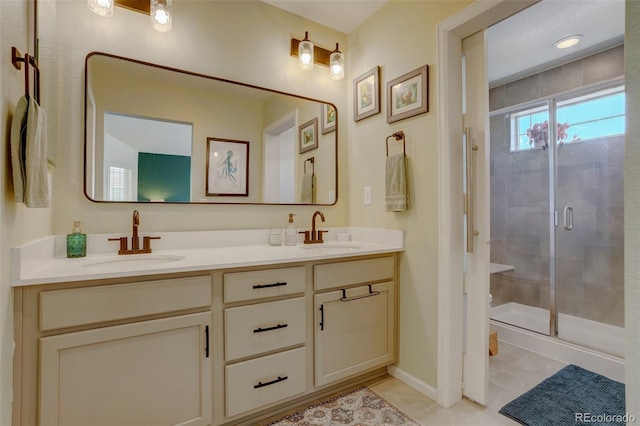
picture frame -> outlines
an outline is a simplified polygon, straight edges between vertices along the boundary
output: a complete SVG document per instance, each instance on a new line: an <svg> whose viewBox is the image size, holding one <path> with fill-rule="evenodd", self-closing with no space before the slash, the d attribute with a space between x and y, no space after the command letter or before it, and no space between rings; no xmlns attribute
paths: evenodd
<svg viewBox="0 0 640 426"><path fill-rule="evenodd" d="M337 112L335 106L332 104L321 104L321 133L326 134L336 130Z"/></svg>
<svg viewBox="0 0 640 426"><path fill-rule="evenodd" d="M387 84L387 123L391 123L417 115L428 112L428 65L424 65L416 69L390 81Z"/></svg>
<svg viewBox="0 0 640 426"><path fill-rule="evenodd" d="M249 196L249 141L244 141L211 137L207 137L207 144L206 171L206 196Z"/></svg>
<svg viewBox="0 0 640 426"><path fill-rule="evenodd" d="M354 121L356 122L376 114L380 112L380 86L379 81L380 67L376 66L362 74L353 80L354 112Z"/></svg>
<svg viewBox="0 0 640 426"><path fill-rule="evenodd" d="M299 126L299 153L301 154L314 149L318 148L318 118L316 117L312 119Z"/></svg>

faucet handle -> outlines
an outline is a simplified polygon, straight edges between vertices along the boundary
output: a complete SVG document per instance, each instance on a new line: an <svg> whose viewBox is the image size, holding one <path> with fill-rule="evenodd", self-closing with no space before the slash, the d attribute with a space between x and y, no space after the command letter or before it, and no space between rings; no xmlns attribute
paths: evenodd
<svg viewBox="0 0 640 426"><path fill-rule="evenodd" d="M108 238L108 241L119 241L120 245L119 249L118 254L122 254L127 251L127 237L118 237L114 238Z"/></svg>
<svg viewBox="0 0 640 426"><path fill-rule="evenodd" d="M301 234L305 234L303 235L305 236L304 243L307 244L310 242L310 231L300 231L297 233Z"/></svg>
<svg viewBox="0 0 640 426"><path fill-rule="evenodd" d="M148 250L149 253L151 253L151 245L150 240L154 240L161 239L161 237L157 236L153 237L149 236L144 236L143 239L143 250L146 251Z"/></svg>
<svg viewBox="0 0 640 426"><path fill-rule="evenodd" d="M329 231L325 230L318 230L317 233L317 238L319 242L323 242L323 233L327 233Z"/></svg>

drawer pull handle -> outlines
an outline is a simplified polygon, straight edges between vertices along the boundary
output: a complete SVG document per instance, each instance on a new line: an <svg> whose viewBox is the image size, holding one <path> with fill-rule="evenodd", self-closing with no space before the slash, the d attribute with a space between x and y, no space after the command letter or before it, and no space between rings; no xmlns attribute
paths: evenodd
<svg viewBox="0 0 640 426"><path fill-rule="evenodd" d="M275 326L264 328L259 327L259 328L253 330L254 333L258 333L280 329L288 327L288 324L284 323L286 324L278 324Z"/></svg>
<svg viewBox="0 0 640 426"><path fill-rule="evenodd" d="M276 287L283 286L287 285L287 282L276 282L278 283L266 284L261 284L255 285L254 284L253 289L258 289Z"/></svg>
<svg viewBox="0 0 640 426"><path fill-rule="evenodd" d="M254 389L256 389L268 386L274 384L284 381L288 379L288 376L280 377L279 375L278 378L274 380L264 383L260 382L256 385L254 385Z"/></svg>
<svg viewBox="0 0 640 426"><path fill-rule="evenodd" d="M363 295L351 297L347 297L346 294L346 289L342 289L343 298L338 299L342 302L347 302L360 299L378 295L381 293L378 291L373 291L372 289L372 285L368 285L369 289L369 293Z"/></svg>

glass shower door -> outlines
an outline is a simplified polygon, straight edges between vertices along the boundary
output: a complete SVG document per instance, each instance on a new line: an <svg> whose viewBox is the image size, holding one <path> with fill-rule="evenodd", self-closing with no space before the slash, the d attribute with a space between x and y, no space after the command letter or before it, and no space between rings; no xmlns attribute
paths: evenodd
<svg viewBox="0 0 640 426"><path fill-rule="evenodd" d="M557 174L556 209L558 216L556 231L556 282L557 334L562 339L622 357L624 353L624 258L623 254L624 232L623 197L624 155L624 92L620 88L557 102L556 126L557 130Z"/></svg>
<svg viewBox="0 0 640 426"><path fill-rule="evenodd" d="M552 194L550 184L554 181L550 178L553 168L548 129L549 117L549 102L525 105L518 110L495 114L490 118L491 146L491 260L490 290L492 299L491 319L547 335L550 333L551 287L551 267L552 227L551 206Z"/></svg>

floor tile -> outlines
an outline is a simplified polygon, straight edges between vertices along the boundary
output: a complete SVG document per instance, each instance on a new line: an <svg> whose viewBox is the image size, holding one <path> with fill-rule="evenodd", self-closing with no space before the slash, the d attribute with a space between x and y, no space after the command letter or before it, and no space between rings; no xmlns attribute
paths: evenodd
<svg viewBox="0 0 640 426"><path fill-rule="evenodd" d="M420 414L436 406L436 402L410 386L395 378L389 378L389 379L369 387L375 392L396 407L411 417L414 418Z"/></svg>

